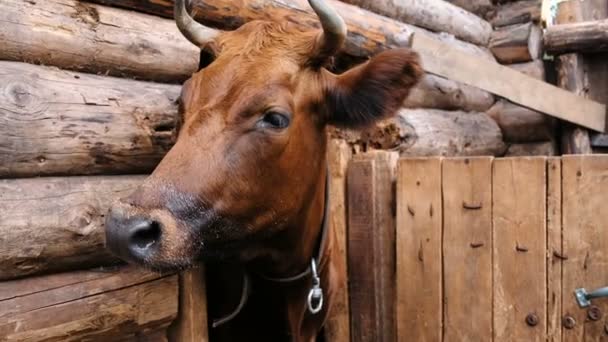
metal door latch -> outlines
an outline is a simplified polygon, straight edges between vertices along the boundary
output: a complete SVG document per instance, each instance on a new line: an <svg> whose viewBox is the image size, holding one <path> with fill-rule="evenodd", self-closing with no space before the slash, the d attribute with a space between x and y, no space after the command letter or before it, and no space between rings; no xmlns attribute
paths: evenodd
<svg viewBox="0 0 608 342"><path fill-rule="evenodd" d="M608 287L602 287L604 288L597 289L591 292L587 292L585 288L579 288L575 290L575 296L579 306L583 308L587 307L591 305L591 299L603 297L608 297Z"/></svg>

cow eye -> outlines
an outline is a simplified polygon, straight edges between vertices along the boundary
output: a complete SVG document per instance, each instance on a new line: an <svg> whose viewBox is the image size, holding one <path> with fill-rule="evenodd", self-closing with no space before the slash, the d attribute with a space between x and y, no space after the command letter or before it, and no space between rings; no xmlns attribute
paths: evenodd
<svg viewBox="0 0 608 342"><path fill-rule="evenodd" d="M265 113L260 122L260 125L264 128L284 129L288 127L290 123L290 119L288 115L281 113L273 111L268 111L270 112Z"/></svg>

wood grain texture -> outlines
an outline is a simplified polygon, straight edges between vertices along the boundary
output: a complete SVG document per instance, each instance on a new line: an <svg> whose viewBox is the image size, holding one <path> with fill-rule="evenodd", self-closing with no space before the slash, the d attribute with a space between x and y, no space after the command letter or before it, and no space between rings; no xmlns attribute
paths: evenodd
<svg viewBox="0 0 608 342"><path fill-rule="evenodd" d="M428 108L448 110L461 110L467 112L483 112L490 108L495 102L494 96L490 93L474 87L430 74L426 74L420 82L410 90L410 92L403 105L406 108Z"/></svg>
<svg viewBox="0 0 608 342"><path fill-rule="evenodd" d="M443 183L443 275L444 293L443 298L444 340L449 341L492 341L492 335L492 292L492 253L493 249L492 232L492 158L480 157L481 158L451 159L444 159L442 167Z"/></svg>
<svg viewBox="0 0 608 342"><path fill-rule="evenodd" d="M562 264L566 258L562 248L562 180L561 158L549 158L547 164L547 267L547 341L552 342L562 342L562 329Z"/></svg>
<svg viewBox="0 0 608 342"><path fill-rule="evenodd" d="M342 259L342 264L347 265L348 256L347 241L346 190L346 175L349 162L352 154L351 148L345 141L336 139L330 139L328 146L328 151L327 156L330 175L330 221L331 229L335 232L337 249L339 250L338 256ZM346 274L342 274L339 279L343 282L338 287L331 312L325 327L325 337L327 341L346 342L350 342L350 311L348 287L348 269Z"/></svg>
<svg viewBox="0 0 608 342"><path fill-rule="evenodd" d="M554 25L547 28L544 37L544 47L547 52L555 54L561 54L571 52L585 53L602 52L608 51L608 19L602 19L604 20L588 21L577 23Z"/></svg>
<svg viewBox="0 0 608 342"><path fill-rule="evenodd" d="M351 162L348 173L348 213L349 217L348 240L348 249L349 289L351 313L351 341L392 341L396 338L395 317L395 246L394 242L395 230L395 223L392 211L394 201L392 161L396 159L391 153L383 152L359 157Z"/></svg>
<svg viewBox="0 0 608 342"><path fill-rule="evenodd" d="M588 319L586 310L579 307L573 297L573 291L577 288L583 287L590 291L605 286L608 275L608 271L605 266L608 261L605 251L608 247L608 235L605 228L605 224L608 219L608 213L605 209L605 195L608 191L607 171L608 167L608 155L600 156L566 156L562 157L563 245L563 254L567 257L562 266L562 296L563 314L573 317L576 323L573 329L562 329L563 341L598 341L605 338L604 323L603 319L596 321ZM598 307L605 316L608 311L608 302L600 299L592 301L593 305Z"/></svg>
<svg viewBox="0 0 608 342"><path fill-rule="evenodd" d="M494 7L493 0L444 0L446 1L460 7L481 17L485 17Z"/></svg>
<svg viewBox="0 0 608 342"><path fill-rule="evenodd" d="M197 267L187 270L179 274L179 305L177 317L169 329L169 341L174 342L209 342L208 329L207 305L206 298L205 273L202 264Z"/></svg>
<svg viewBox="0 0 608 342"><path fill-rule="evenodd" d="M541 1L537 0L526 0L524 1L519 1L509 2L494 9L488 16L489 22L495 27L499 27L530 22L538 23L541 19Z"/></svg>
<svg viewBox="0 0 608 342"><path fill-rule="evenodd" d="M66 69L139 78L158 81L182 82L197 70L199 53L197 48L183 37L172 20L73 0L58 0L36 1L7 0L0 3L0 59L18 61L57 66Z"/></svg>
<svg viewBox="0 0 608 342"><path fill-rule="evenodd" d="M507 66L511 68L529 76L542 81L545 81L546 76L545 72L545 68L544 64L542 60L537 60L529 62L512 64Z"/></svg>
<svg viewBox="0 0 608 342"><path fill-rule="evenodd" d="M26 276L44 272L53 272L111 264L119 261L104 249L104 217L112 201L133 191L145 177L139 176L39 178L0 181L0 228L0 245L2 249L0 256L0 280Z"/></svg>
<svg viewBox="0 0 608 342"><path fill-rule="evenodd" d="M528 23L511 25L495 30L492 34L489 44L490 49L498 61L503 64L507 64L527 62L540 58L542 53L542 46L543 42L541 29L533 23L529 22Z"/></svg>
<svg viewBox="0 0 608 342"><path fill-rule="evenodd" d="M435 32L445 32L451 34L460 39L482 46L486 46L489 40L492 31L492 27L488 22L477 16L457 6L442 0L404 0L400 1L388 0L341 0L343 1L369 10L375 13L399 20L399 21L425 28Z"/></svg>
<svg viewBox="0 0 608 342"><path fill-rule="evenodd" d="M25 177L47 175L75 175L137 173L151 172L175 141L175 124L180 86L168 85L83 74L23 63L0 61L0 77L3 81L0 85L0 177Z"/></svg>
<svg viewBox="0 0 608 342"><path fill-rule="evenodd" d="M494 120L484 113L467 113L459 111L447 111L428 109L401 109L394 118L382 121L361 133L357 133L350 139L375 149L385 149L397 151L403 156L434 156L438 155L449 156L498 155L504 153L505 147L500 129Z"/></svg>
<svg viewBox="0 0 608 342"><path fill-rule="evenodd" d="M493 254L494 266L493 275L494 297L493 311L494 341L546 341L547 325L546 249L547 245L546 214L546 158L508 158L495 160L493 166ZM538 324L532 327L526 325L526 318L530 315L536 316Z"/></svg>
<svg viewBox="0 0 608 342"><path fill-rule="evenodd" d="M413 40L413 48L418 51L425 64L425 69L432 73L486 90L503 97L513 102L549 115L599 131L604 131L606 127L606 105L579 97L569 92L538 80L529 77L507 67L465 54L450 47L436 40L420 35L416 35ZM545 101L549 97L553 101Z"/></svg>
<svg viewBox="0 0 608 342"><path fill-rule="evenodd" d="M337 0L326 1L337 10L348 25L349 35L343 51L350 55L360 57L367 57L389 48L409 46L412 33L416 32L429 35L465 52L494 61L492 54L485 48L456 39L452 36L436 34L426 29L394 20ZM197 0L192 2L192 15L198 21L208 26L231 30L235 29L247 22L254 20L268 20L293 23L302 27L319 27L319 20L306 0L241 0L237 1L227 0ZM103 0L105 4L114 4L124 7L128 6L136 10L149 11L152 0L137 1ZM153 1L155 5L168 7L167 12L172 5L170 1Z"/></svg>
<svg viewBox="0 0 608 342"><path fill-rule="evenodd" d="M110 340L114 341L131 340L162 340L162 333L177 314L177 276L162 276L132 268L111 271L85 271L52 275L0 283L0 335L3 341L55 341Z"/></svg>
<svg viewBox="0 0 608 342"><path fill-rule="evenodd" d="M398 164L397 179L397 232L396 236L397 252L397 327L399 341L442 341L442 241L441 160L437 158L431 159L401 159Z"/></svg>
<svg viewBox="0 0 608 342"><path fill-rule="evenodd" d="M547 141L543 142L516 143L510 143L505 154L505 157L514 157L537 156L555 156L560 155L555 141Z"/></svg>
<svg viewBox="0 0 608 342"><path fill-rule="evenodd" d="M494 106L487 111L487 114L494 119L500 128L505 142L521 143L547 141L554 137L554 130L553 123L550 117L538 112L512 103L506 100L499 100Z"/></svg>

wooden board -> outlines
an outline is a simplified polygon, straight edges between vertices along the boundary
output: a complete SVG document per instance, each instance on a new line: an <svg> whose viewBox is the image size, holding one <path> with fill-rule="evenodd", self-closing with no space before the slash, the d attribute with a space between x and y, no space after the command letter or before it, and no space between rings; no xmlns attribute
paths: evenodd
<svg viewBox="0 0 608 342"><path fill-rule="evenodd" d="M552 342L561 342L561 336L562 324L561 320L562 306L562 264L566 257L563 252L562 247L562 183L561 158L549 158L547 164L547 254L546 252L547 263L547 341Z"/></svg>
<svg viewBox="0 0 608 342"><path fill-rule="evenodd" d="M198 69L199 49L187 41L178 30L173 20L74 0L55 0L35 1L8 0L0 2L0 59L18 61L57 66L66 69L160 81L182 82Z"/></svg>
<svg viewBox="0 0 608 342"><path fill-rule="evenodd" d="M444 332L444 340L449 341L491 341L492 335L492 293L492 157L461 159L444 159L442 168L443 180L443 236Z"/></svg>
<svg viewBox="0 0 608 342"><path fill-rule="evenodd" d="M494 341L545 341L547 313L546 302L546 200L546 158L507 158L495 160L493 167L493 267L494 300L493 309ZM535 326L528 326L526 320L529 315L534 315L538 321Z"/></svg>
<svg viewBox="0 0 608 342"><path fill-rule="evenodd" d="M348 248L349 289L351 313L351 341L393 341L396 333L394 312L395 298L395 290L394 269L395 265L394 238L395 232L394 219L392 215L392 174L390 156L384 153L362 157L352 161L348 173L347 183L349 223L348 234Z"/></svg>
<svg viewBox="0 0 608 342"><path fill-rule="evenodd" d="M143 176L104 176L96 177L45 178L8 180L0 180L0 244L2 251L0 255L0 280L8 279L42 273L79 269L115 263L119 260L112 256L104 247L105 236L104 229L105 215L113 201L130 193L144 180Z"/></svg>
<svg viewBox="0 0 608 342"><path fill-rule="evenodd" d="M203 266L199 265L198 267L187 270L179 274L179 308L177 317L169 329L169 341L174 342L208 342L208 330L207 307L206 297L205 274Z"/></svg>
<svg viewBox="0 0 608 342"><path fill-rule="evenodd" d="M94 340L98 341L139 340L159 340L169 324L177 315L177 275L162 276L133 268L125 268L109 271L85 271L32 278L0 283L0 337L5 341L73 341Z"/></svg>
<svg viewBox="0 0 608 342"><path fill-rule="evenodd" d="M45 175L84 175L99 174L150 173L171 147L176 137L175 124L178 110L176 102L180 94L180 86L113 78L73 72L23 63L0 61L0 125L0 177L29 177Z"/></svg>
<svg viewBox="0 0 608 342"><path fill-rule="evenodd" d="M425 70L431 73L471 85L504 97L513 102L561 119L598 131L604 131L606 127L606 105L577 96L569 92L523 74L504 66L479 58L474 57L452 48L438 40L417 33L413 38L412 47L419 52L424 63Z"/></svg>
<svg viewBox="0 0 608 342"><path fill-rule="evenodd" d="M345 141L336 139L330 139L328 146L328 161L330 176L330 226L334 233L336 238L336 247L339 251L339 257L342 258L341 263L344 265L345 273L340 275L341 284L339 284L335 296L332 310L325 326L325 337L327 341L346 342L350 341L350 314L348 292L347 249L346 185L346 175L349 161L351 157L351 148Z"/></svg>
<svg viewBox="0 0 608 342"><path fill-rule="evenodd" d="M396 236L397 254L397 327L399 341L442 341L442 214L441 191L441 159L401 159L398 164L397 179L397 232Z"/></svg>
<svg viewBox="0 0 608 342"><path fill-rule="evenodd" d="M577 288L585 288L589 291L606 286L608 281L608 270L605 266L608 262L608 234L606 230L606 223L608 219L608 211L606 211L606 195L608 191L608 180L606 172L608 168L608 155L601 156L566 156L562 158L563 230L563 253L568 259L563 262L562 271L562 298L563 304L562 315L573 317L576 323L573 329L563 329L563 341L598 341L604 339L606 335L604 329L605 319L608 312L608 302L604 299L593 300L592 305L597 306L603 314L602 319L595 321L588 319L588 310L579 308L572 292Z"/></svg>

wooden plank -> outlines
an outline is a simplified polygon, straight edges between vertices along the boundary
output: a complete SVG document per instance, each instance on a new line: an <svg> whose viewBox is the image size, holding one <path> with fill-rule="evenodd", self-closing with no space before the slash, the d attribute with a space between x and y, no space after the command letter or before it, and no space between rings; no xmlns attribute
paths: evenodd
<svg viewBox="0 0 608 342"><path fill-rule="evenodd" d="M162 82L182 82L198 69L199 49L187 41L178 30L173 20L74 0L57 0L35 1L8 0L0 2L0 59L50 65L66 69L119 76L134 77ZM217 31L209 29L210 35Z"/></svg>
<svg viewBox="0 0 608 342"><path fill-rule="evenodd" d="M492 157L461 159L444 159L442 168L443 182L443 256L444 340L449 341L491 341L492 335L492 291Z"/></svg>
<svg viewBox="0 0 608 342"><path fill-rule="evenodd" d="M180 86L130 80L79 73L23 63L0 61L0 77L3 81L0 85L0 177L25 177L59 175L123 174L148 173L152 171L172 146L176 136L175 125L178 109L176 102L180 95Z"/></svg>
<svg viewBox="0 0 608 342"><path fill-rule="evenodd" d="M390 154L381 153L361 157L351 163L348 173L348 211L349 215L348 246L349 290L351 310L351 341L394 341L396 332L394 311L395 299L395 283L394 279L395 251L394 239L395 231L394 219L392 215L393 196L391 159Z"/></svg>
<svg viewBox="0 0 608 342"><path fill-rule="evenodd" d="M431 159L403 159L399 161L397 175L397 232L396 236L397 252L397 328L399 341L442 341L442 248L441 160L437 158Z"/></svg>
<svg viewBox="0 0 608 342"><path fill-rule="evenodd" d="M550 53L559 54L571 52L583 53L600 52L608 52L608 18L601 20L589 21L566 24L554 25L547 28L544 37L544 47Z"/></svg>
<svg viewBox="0 0 608 342"><path fill-rule="evenodd" d="M164 276L129 267L108 272L86 271L33 278L0 283L0 293L20 293L0 299L0 336L3 341L72 341L95 340L99 341L138 340L162 340L160 334L177 315L177 275Z"/></svg>
<svg viewBox="0 0 608 342"><path fill-rule="evenodd" d="M87 268L115 263L119 260L112 255L104 247L105 236L104 227L105 215L113 201L132 192L143 180L144 176L100 176L94 177L43 178L0 180L0 228L0 244L2 251L0 255L0 280L8 279L42 273Z"/></svg>
<svg viewBox="0 0 608 342"><path fill-rule="evenodd" d="M348 295L347 247L346 186L346 174L349 161L351 157L351 148L344 140L332 139L328 145L328 161L330 176L330 206L329 210L330 214L330 226L336 237L336 247L338 250L338 257L341 257L340 264L344 266L340 277L341 283L337 285L333 306L325 326L325 337L327 341L346 342L350 341L350 315Z"/></svg>
<svg viewBox="0 0 608 342"><path fill-rule="evenodd" d="M205 274L203 266L201 265L197 267L180 273L179 278L179 308L177 317L169 329L169 341L176 342L207 342L209 339L207 325L207 306L206 297Z"/></svg>
<svg viewBox="0 0 608 342"><path fill-rule="evenodd" d="M563 330L563 341L598 341L605 338L604 319L608 310L608 301L600 299L592 301L592 305L598 307L604 317L596 322L588 318L588 310L579 308L573 296L574 289L583 287L590 291L607 285L608 277L608 270L606 266L608 259L606 252L608 248L608 234L605 227L608 220L608 211L606 211L606 195L608 191L608 156L604 155L599 156L565 156L562 160L562 179L563 209L562 213L563 231L563 253L567 258L562 265L562 286L563 316L571 316L576 322L573 328Z"/></svg>
<svg viewBox="0 0 608 342"><path fill-rule="evenodd" d="M561 158L549 158L547 166L547 276L547 341L552 342L561 342L561 338L562 288L562 264L565 258L562 248L562 191Z"/></svg>
<svg viewBox="0 0 608 342"><path fill-rule="evenodd" d="M494 341L545 341L547 324L546 285L546 248L547 244L546 217L546 158L507 158L495 160L493 170L493 258L494 262L493 279L494 292L493 317ZM536 319L536 325L530 327L527 323L528 317Z"/></svg>
<svg viewBox="0 0 608 342"><path fill-rule="evenodd" d="M606 105L577 96L569 92L523 74L504 66L479 58L474 57L450 47L442 42L421 34L416 34L413 38L412 47L420 53L426 71L489 91L516 103L558 118L598 131L604 131L606 127ZM548 97L552 101L547 101Z"/></svg>

